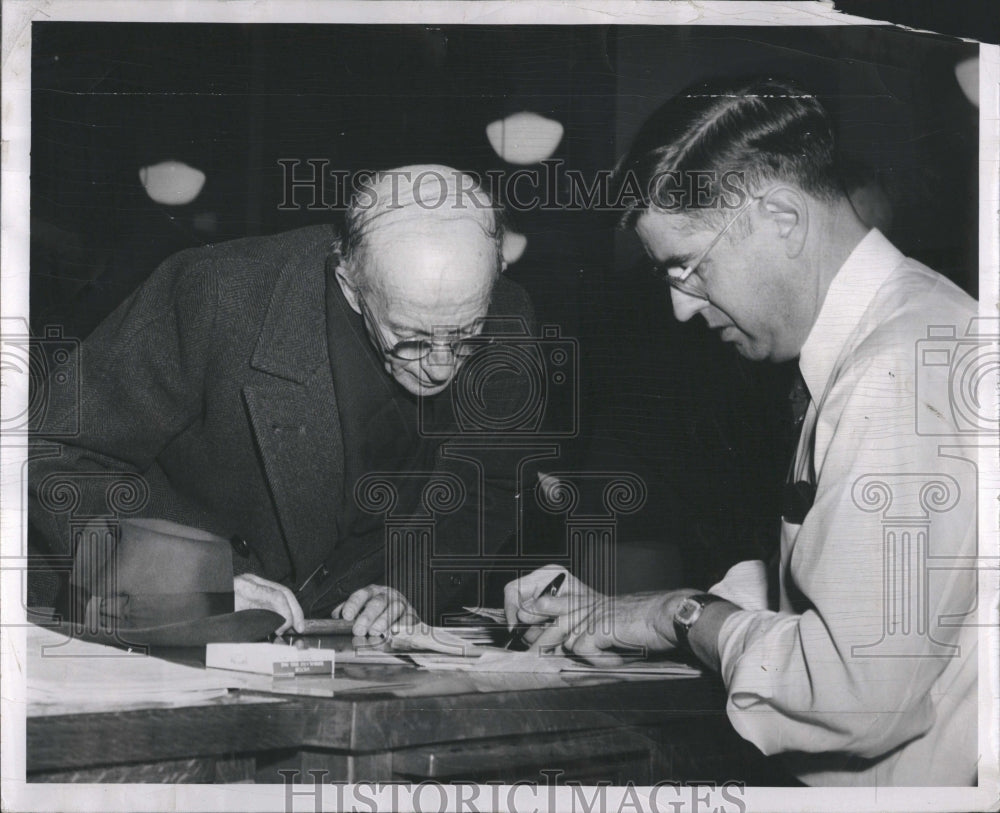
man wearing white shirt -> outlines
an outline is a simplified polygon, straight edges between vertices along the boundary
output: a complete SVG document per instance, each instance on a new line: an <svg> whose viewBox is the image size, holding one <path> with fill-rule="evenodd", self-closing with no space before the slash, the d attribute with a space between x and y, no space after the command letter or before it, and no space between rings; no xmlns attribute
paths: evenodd
<svg viewBox="0 0 1000 813"><path fill-rule="evenodd" d="M817 100L788 83L760 79L738 87L704 87L681 94L654 115L619 166L619 178L645 193L625 216L668 284L674 313L682 322L696 315L748 359L773 362L797 360L809 399L786 491L778 571L778 605L767 607L767 572L762 562L738 564L709 594L694 589L605 597L569 577L558 596L542 595L554 572L546 567L507 585L507 619L535 625L526 636L536 649L557 646L591 659L615 659L611 647L687 648L723 678L729 694L727 711L736 730L767 754L781 754L789 770L807 785L959 785L976 783L977 744L975 455L949 377L930 365L953 367L960 338L975 321L977 302L937 273L904 256L879 232L862 223L839 181L829 119ZM920 362L921 341L940 353Z"/></svg>

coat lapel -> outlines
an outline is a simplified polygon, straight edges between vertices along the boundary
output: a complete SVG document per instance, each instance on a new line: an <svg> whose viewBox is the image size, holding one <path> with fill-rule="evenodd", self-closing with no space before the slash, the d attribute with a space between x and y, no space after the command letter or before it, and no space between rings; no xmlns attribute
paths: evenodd
<svg viewBox="0 0 1000 813"><path fill-rule="evenodd" d="M277 284L250 366L262 373L242 391L292 565L292 580L297 587L330 553L339 536L338 524L342 509L344 454L337 401L327 349L325 301L326 280L324 262L331 248L328 240L315 243L287 263Z"/></svg>

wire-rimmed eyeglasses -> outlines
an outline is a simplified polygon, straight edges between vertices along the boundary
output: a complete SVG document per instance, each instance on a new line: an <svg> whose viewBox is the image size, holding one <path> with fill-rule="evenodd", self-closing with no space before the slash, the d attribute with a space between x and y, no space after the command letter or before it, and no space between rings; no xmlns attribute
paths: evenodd
<svg viewBox="0 0 1000 813"><path fill-rule="evenodd" d="M357 298L362 314L369 327L369 332L374 338L380 351L387 359L405 363L424 360L434 352L447 351L453 360L464 360L483 347L484 343L483 338L479 335L482 328L483 319L476 320L472 328L465 330L450 330L439 332L428 338L414 338L401 340L391 345L387 342L380 326L359 292Z"/></svg>
<svg viewBox="0 0 1000 813"><path fill-rule="evenodd" d="M685 267L671 266L665 268L659 265L653 267L652 273L670 286L691 297L708 300L708 295L704 279L697 272L699 266L703 263L707 256L744 212L748 210L753 203L762 197L749 197L739 208L729 221L701 253Z"/></svg>

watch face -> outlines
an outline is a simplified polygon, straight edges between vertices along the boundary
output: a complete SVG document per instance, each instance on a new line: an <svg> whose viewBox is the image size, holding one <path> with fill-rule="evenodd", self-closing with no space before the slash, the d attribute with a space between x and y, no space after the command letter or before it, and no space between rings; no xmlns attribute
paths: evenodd
<svg viewBox="0 0 1000 813"><path fill-rule="evenodd" d="M686 626L691 624L696 619L702 608L701 603L692 598L685 598L677 611L676 618L678 622Z"/></svg>

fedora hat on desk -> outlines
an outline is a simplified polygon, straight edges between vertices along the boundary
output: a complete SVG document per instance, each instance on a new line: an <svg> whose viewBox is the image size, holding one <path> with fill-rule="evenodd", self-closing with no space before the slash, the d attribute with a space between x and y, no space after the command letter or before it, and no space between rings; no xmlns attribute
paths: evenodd
<svg viewBox="0 0 1000 813"><path fill-rule="evenodd" d="M125 519L108 526L107 534L96 533L80 541L75 554L69 588L69 616L60 628L75 636L119 646L199 646L215 642L246 642L263 640L285 622L282 615L265 609L234 611L233 573L230 542L218 535L165 520L151 519Z"/></svg>

